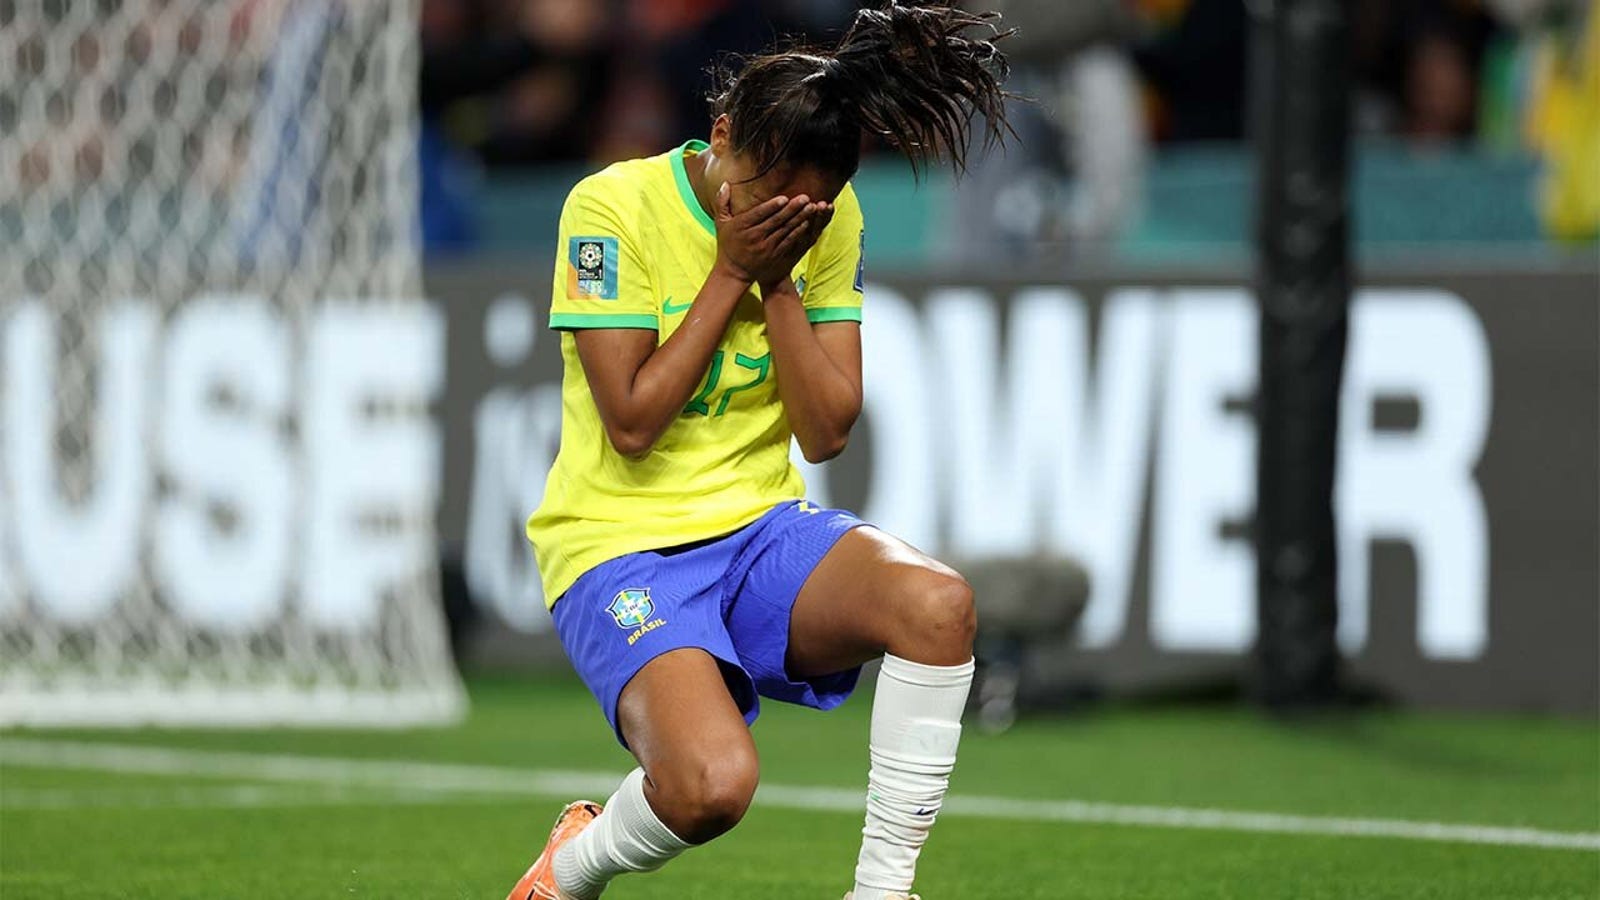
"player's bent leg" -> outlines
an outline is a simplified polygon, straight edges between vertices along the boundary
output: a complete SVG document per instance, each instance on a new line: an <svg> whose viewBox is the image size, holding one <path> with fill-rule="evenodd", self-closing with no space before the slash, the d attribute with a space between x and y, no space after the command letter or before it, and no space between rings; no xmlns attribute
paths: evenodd
<svg viewBox="0 0 1600 900"><path fill-rule="evenodd" d="M629 746L646 773L646 795L666 825L690 844L704 843L728 831L741 820L755 792L759 775L756 747L743 716L728 691L716 660L700 649L682 649L662 655L645 667L624 690L618 703L618 722Z"/></svg>
<svg viewBox="0 0 1600 900"><path fill-rule="evenodd" d="M973 675L972 646L976 625L972 589L957 573L900 541L871 528L857 528L840 539L813 571L793 605L788 664L797 677L817 677L884 655L875 695L871 728L868 802L852 900L888 900L910 896L918 856L941 806L955 762L961 729L960 718Z"/></svg>
<svg viewBox="0 0 1600 900"><path fill-rule="evenodd" d="M899 540L872 527L858 527L841 537L809 576L796 599L791 616L788 667L798 677L815 677L849 669L887 654L914 662L938 666L964 665L970 658L977 624L972 588L956 571Z"/></svg>
<svg viewBox="0 0 1600 900"><path fill-rule="evenodd" d="M642 767L629 774L592 824L553 854L553 880L560 890L557 900L593 900L617 874L654 871L691 846L721 835L740 820L753 795L758 774L754 745L744 719L727 689L716 660L703 650L686 648L665 653L644 666L625 686L618 703L618 724Z"/></svg>

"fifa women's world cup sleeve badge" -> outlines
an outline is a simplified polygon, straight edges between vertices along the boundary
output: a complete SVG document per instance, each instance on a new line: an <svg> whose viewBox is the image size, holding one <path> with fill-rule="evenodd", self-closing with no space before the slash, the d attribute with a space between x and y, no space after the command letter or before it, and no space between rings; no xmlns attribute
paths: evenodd
<svg viewBox="0 0 1600 900"><path fill-rule="evenodd" d="M573 299L583 298L613 300L617 299L618 267L618 238L606 236L580 236L569 238L568 261L571 268L570 294Z"/></svg>

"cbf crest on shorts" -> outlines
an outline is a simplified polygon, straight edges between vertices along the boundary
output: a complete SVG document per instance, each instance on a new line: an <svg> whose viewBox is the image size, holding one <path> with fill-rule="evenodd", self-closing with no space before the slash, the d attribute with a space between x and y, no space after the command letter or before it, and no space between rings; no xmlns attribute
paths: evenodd
<svg viewBox="0 0 1600 900"><path fill-rule="evenodd" d="M613 300L618 298L618 238L605 236L576 236L569 239L569 272L568 291L569 299L579 299L583 298Z"/></svg>
<svg viewBox="0 0 1600 900"><path fill-rule="evenodd" d="M653 613L655 608L648 588L628 588L619 592L608 607L618 626L624 629L634 628L644 625Z"/></svg>

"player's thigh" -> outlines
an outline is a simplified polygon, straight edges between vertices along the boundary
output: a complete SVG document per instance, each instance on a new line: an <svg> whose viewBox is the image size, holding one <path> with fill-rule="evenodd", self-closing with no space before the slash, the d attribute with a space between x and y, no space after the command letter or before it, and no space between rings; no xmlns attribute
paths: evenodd
<svg viewBox="0 0 1600 900"><path fill-rule="evenodd" d="M701 803L714 802L727 803L754 790L757 773L756 748L745 720L731 694L717 660L701 649L685 648L663 653L644 666L623 689L618 702L618 725L629 746L655 787L684 802Z"/></svg>
<svg viewBox="0 0 1600 900"><path fill-rule="evenodd" d="M808 577L791 611L788 665L796 677L812 677L853 668L893 650L896 642L917 643L942 629L955 628L970 632L971 590L957 572L901 540L871 526L857 527L840 538ZM951 651L953 665L966 661L960 648Z"/></svg>

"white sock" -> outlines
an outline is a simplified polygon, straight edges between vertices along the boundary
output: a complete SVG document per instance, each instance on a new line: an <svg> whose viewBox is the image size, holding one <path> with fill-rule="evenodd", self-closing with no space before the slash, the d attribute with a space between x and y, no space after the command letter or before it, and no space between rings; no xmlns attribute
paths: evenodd
<svg viewBox="0 0 1600 900"><path fill-rule="evenodd" d="M911 892L917 859L941 805L956 758L961 729L960 718L973 677L974 661L957 666L929 666L885 655L877 684L871 724L869 786L863 841L855 877L854 900L879 900Z"/></svg>
<svg viewBox="0 0 1600 900"><path fill-rule="evenodd" d="M645 772L637 767L626 777L607 803L603 813L588 827L558 851L554 861L554 872L559 889L573 900L595 900L613 877L623 873L654 871L691 846L672 833L651 808L644 794Z"/></svg>

